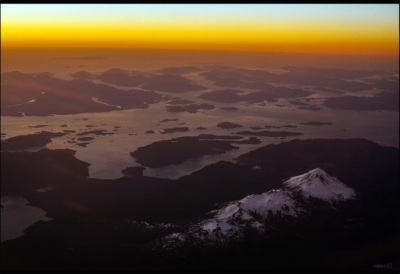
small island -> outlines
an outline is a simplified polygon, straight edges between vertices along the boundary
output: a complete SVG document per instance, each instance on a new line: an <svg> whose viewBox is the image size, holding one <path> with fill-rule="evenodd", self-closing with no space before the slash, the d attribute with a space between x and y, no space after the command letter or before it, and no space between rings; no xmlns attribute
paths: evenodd
<svg viewBox="0 0 400 274"><path fill-rule="evenodd" d="M190 159L197 158L206 155L219 154L231 149L238 149L238 147L233 146L228 141L216 140L205 140L201 141L196 137L180 137L169 140L162 140L143 147L138 148L136 151L129 153L132 157L136 158L137 162L142 165L147 167L156 168L168 165L178 164Z"/></svg>
<svg viewBox="0 0 400 274"><path fill-rule="evenodd" d="M218 127L225 129L230 129L243 127L242 125L229 122L221 122L217 124L217 128Z"/></svg>

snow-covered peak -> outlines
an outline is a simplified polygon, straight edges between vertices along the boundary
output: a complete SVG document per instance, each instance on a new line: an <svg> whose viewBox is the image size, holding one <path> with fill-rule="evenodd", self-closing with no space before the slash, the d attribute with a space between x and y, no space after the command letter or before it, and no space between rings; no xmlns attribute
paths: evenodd
<svg viewBox="0 0 400 274"><path fill-rule="evenodd" d="M207 235L213 237L215 231L219 230L220 235L230 237L241 232L238 231L249 225L259 230L263 230L263 226L262 222L267 219L270 214L276 215L279 211L282 216L296 216L304 210L297 206L297 202L291 198L289 191L279 189L277 190L272 190L265 193L247 196L241 200L232 202L226 206L218 210L214 211L215 215L211 218L202 222L200 226L201 230L206 232ZM258 215L260 218L254 216L254 214Z"/></svg>
<svg viewBox="0 0 400 274"><path fill-rule="evenodd" d="M337 178L329 176L324 170L317 168L304 174L292 177L288 180L284 182L284 187L259 194L249 195L240 200L233 201L221 208L212 211L213 217L204 220L194 224L189 229L189 233L194 237L200 240L216 240L220 242L236 238L240 238L247 229L252 228L261 232L267 229L266 223L272 222L275 216L286 218L298 218L312 210L307 202L302 199L297 199L301 196L306 199L310 197L320 199L331 204L337 201L341 201L354 198L356 195L355 191L338 180ZM180 234L173 234L165 238L165 242L171 243L173 245L184 242L184 237Z"/></svg>
<svg viewBox="0 0 400 274"><path fill-rule="evenodd" d="M260 194L249 195L239 201L235 201L231 203L225 207L219 210L215 211L216 213L214 218L220 220L237 217L239 215L243 218L247 219L250 218L251 212L259 213L262 217L266 217L270 211L274 214L279 211L287 215L296 215L296 201L290 197L290 192L279 189L277 190L273 190Z"/></svg>
<svg viewBox="0 0 400 274"><path fill-rule="evenodd" d="M257 219L254 214L258 215L263 220L269 219L270 214L276 215L279 211L280 216L291 216L296 217L307 211L307 205L295 198L299 194L305 198L311 197L320 199L330 203L354 198L356 194L353 189L340 182L337 178L329 176L324 170L317 168L304 174L297 176L291 178L284 183L285 187L259 194L249 195L240 200L232 202L220 209L213 211L214 217L202 223L202 229L210 233L217 228L221 229L221 233L226 235L233 231L237 230L240 226L232 224L236 220L241 220L250 224L259 224Z"/></svg>
<svg viewBox="0 0 400 274"><path fill-rule="evenodd" d="M240 208L241 208L247 211L257 212L263 216L266 216L269 211L273 212L274 214L280 211L289 215L296 215L294 208L296 207L296 203L290 196L289 192L278 189L279 190L272 190L268 192L256 195L250 195L246 197L239 201Z"/></svg>
<svg viewBox="0 0 400 274"><path fill-rule="evenodd" d="M341 182L335 177L330 176L323 170L319 168L316 168L304 174L292 177L283 183L285 185L294 190L298 190L302 191L303 196L308 197L318 198L327 201L342 200L353 199L356 195L355 191Z"/></svg>

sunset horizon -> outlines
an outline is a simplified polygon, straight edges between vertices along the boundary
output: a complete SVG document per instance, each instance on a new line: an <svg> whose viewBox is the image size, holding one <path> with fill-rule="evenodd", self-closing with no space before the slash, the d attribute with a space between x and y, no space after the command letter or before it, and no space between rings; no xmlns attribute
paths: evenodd
<svg viewBox="0 0 400 274"><path fill-rule="evenodd" d="M165 272L295 273L301 270L311 273L382 273L400 270L399 219L400 215L399 128L399 4L1 4L1 243L0 270L4 271L27 270Z"/></svg>
<svg viewBox="0 0 400 274"><path fill-rule="evenodd" d="M22 5L2 4L1 49L18 48L105 48L201 50L211 51L215 50L234 51L304 53L355 55L399 56L398 4L364 4L360 5L338 4L215 4L99 4L95 5L51 4Z"/></svg>

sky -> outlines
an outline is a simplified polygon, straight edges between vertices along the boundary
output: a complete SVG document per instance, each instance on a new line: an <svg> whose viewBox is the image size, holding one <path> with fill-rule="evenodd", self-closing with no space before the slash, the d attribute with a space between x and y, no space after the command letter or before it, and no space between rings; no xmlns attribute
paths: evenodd
<svg viewBox="0 0 400 274"><path fill-rule="evenodd" d="M345 54L387 56L399 56L399 4L394 4L1 4L1 48L32 48L39 47L62 48L138 48L216 50L310 53Z"/></svg>

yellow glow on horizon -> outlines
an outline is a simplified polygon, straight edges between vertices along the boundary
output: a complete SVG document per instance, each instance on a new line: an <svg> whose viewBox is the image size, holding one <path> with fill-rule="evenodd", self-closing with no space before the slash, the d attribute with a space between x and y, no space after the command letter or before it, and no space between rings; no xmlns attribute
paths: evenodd
<svg viewBox="0 0 400 274"><path fill-rule="evenodd" d="M116 48L193 49L208 50L270 51L275 52L302 52L313 53L399 56L399 24L390 24L384 21L357 22L324 20L317 22L313 20L303 20L296 22L289 18L264 18L262 22L249 18L245 25L242 21L222 21L216 25L214 21L192 21L184 25L184 19L178 18L174 21L165 22L156 18L149 23L135 18L123 21L87 21L73 20L69 22L63 18L51 24L45 20L38 20L31 24L22 21L1 22L1 48L27 47Z"/></svg>

